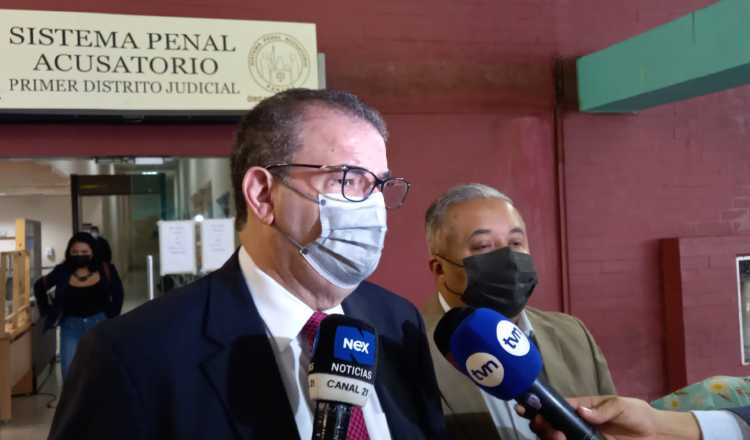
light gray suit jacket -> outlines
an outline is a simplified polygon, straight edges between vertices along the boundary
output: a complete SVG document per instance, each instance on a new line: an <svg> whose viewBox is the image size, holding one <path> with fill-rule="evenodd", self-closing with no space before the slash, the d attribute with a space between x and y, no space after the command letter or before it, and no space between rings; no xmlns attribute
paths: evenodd
<svg viewBox="0 0 750 440"><path fill-rule="evenodd" d="M526 306L525 311L532 325L536 342L544 362L542 378L564 397L612 394L616 393L605 358L596 344L592 336L580 320L570 315L556 312L546 312ZM448 363L436 347L433 337L435 327L444 313L437 296L433 295L422 310L439 387L443 396L443 408L449 432L457 439L496 439L499 435L479 389L473 382Z"/></svg>

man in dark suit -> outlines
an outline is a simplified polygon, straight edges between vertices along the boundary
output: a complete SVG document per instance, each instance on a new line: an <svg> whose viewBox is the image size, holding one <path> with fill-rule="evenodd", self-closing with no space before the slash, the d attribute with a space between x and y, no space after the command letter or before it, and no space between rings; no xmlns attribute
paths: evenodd
<svg viewBox="0 0 750 440"><path fill-rule="evenodd" d="M653 439L694 440L745 440L750 438L750 407L739 407L726 410L693 411L687 412L658 410L652 407L646 402L638 399L615 396L590 396L567 399L582 418L595 427L608 439L648 440ZM559 440L566 439L564 435L550 426L541 416L537 415L530 425L542 440ZM519 414L523 414L523 408L517 407Z"/></svg>
<svg viewBox="0 0 750 440"><path fill-rule="evenodd" d="M353 411L350 426L362 428L357 434L350 429L348 439L430 439L443 437L445 429L423 323L416 308L406 300L363 280L377 268L386 228L385 209L401 206L409 189L407 181L389 175L385 146L387 132L381 116L350 93L296 89L285 91L263 101L244 117L236 137L231 163L241 247L221 269L185 287L149 303L123 317L101 325L82 340L53 422L50 439L311 439L313 410L306 384L310 353L301 336L319 312L340 313L369 322L379 331L379 351L375 389L361 411Z"/></svg>

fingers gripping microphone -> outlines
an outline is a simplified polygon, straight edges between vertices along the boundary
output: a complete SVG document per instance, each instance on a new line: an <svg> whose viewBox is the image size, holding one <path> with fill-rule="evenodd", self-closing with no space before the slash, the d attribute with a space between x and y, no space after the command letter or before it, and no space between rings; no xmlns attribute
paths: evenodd
<svg viewBox="0 0 750 440"><path fill-rule="evenodd" d="M311 400L316 401L312 440L346 440L347 433L352 406L364 406L374 387L377 357L377 337L375 329L370 325L358 320L342 315L330 315L322 321L313 346L313 353L308 372L308 381Z"/></svg>
<svg viewBox="0 0 750 440"><path fill-rule="evenodd" d="M486 308L456 308L447 312L437 325L434 336L437 347L450 363L488 393L503 400L515 399L530 414L541 414L548 423L565 434L569 440L586 440L603 439L599 433L579 417L571 406L551 387L538 379L542 366L542 359L537 349L518 327L500 313Z"/></svg>

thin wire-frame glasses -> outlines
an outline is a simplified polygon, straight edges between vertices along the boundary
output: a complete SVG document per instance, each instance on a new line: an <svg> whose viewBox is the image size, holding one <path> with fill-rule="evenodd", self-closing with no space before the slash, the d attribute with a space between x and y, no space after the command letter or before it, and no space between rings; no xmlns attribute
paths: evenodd
<svg viewBox="0 0 750 440"><path fill-rule="evenodd" d="M353 202L361 202L365 200L377 189L382 193L387 209L396 209L402 206L410 189L410 184L405 178L389 177L382 179L366 168L346 165L325 165L290 163L280 163L264 167L269 171L287 167L295 167L321 170L321 178L314 179L313 185L318 192L324 196L333 193L340 193L344 199Z"/></svg>

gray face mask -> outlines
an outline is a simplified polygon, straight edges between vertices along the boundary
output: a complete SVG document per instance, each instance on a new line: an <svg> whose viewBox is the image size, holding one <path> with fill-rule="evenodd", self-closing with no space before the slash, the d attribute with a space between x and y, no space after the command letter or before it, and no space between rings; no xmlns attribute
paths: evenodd
<svg viewBox="0 0 750 440"><path fill-rule="evenodd" d="M385 204L381 193L375 193L363 202L338 201L319 195L317 201L320 212L321 234L316 240L306 246L302 245L288 235L284 234L298 249L303 258L315 269L317 273L334 285L343 288L352 288L357 286L374 272L379 262L387 229Z"/></svg>

